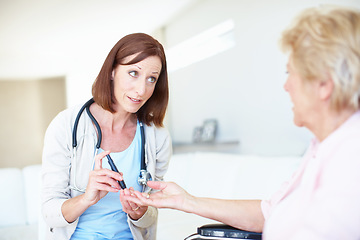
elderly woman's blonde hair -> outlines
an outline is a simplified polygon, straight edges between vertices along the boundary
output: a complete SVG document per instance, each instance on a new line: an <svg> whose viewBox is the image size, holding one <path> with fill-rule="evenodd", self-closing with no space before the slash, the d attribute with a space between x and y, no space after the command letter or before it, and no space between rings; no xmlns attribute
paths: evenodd
<svg viewBox="0 0 360 240"><path fill-rule="evenodd" d="M325 81L331 78L334 83L334 90L331 99L331 105L334 109L339 110L346 107L350 107L354 109L359 109L360 95L360 12L350 9L329 7L310 8L301 13L290 28L284 31L281 40L282 49L286 52L290 52L293 65L304 81Z"/></svg>

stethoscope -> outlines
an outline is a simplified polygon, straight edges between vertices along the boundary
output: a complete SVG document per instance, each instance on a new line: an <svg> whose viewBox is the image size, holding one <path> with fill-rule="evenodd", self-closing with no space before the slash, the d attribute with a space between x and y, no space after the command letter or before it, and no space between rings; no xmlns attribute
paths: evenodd
<svg viewBox="0 0 360 240"><path fill-rule="evenodd" d="M97 129L98 136L95 155L97 155L99 149L101 144L102 138L102 133L100 127L98 123L90 111L90 105L94 102L93 97L83 105L79 111L75 120L74 126L72 134L72 145L73 149L74 167L76 167L76 156L77 138L76 140L77 133L77 129L79 122L80 117L85 110ZM143 124L144 123L140 122L141 144L141 160L140 173L138 177L138 183L142 186L144 191L148 181L152 179L150 172L148 172L146 168L145 157L145 137ZM74 186L70 188L84 193L86 189L81 189L76 186L76 182L75 173L74 180ZM107 155L110 165L113 171L117 171L116 167L112 161L110 156ZM126 188L125 184L122 180L123 183L119 182L122 188ZM74 169L74 170L76 174L76 170Z"/></svg>

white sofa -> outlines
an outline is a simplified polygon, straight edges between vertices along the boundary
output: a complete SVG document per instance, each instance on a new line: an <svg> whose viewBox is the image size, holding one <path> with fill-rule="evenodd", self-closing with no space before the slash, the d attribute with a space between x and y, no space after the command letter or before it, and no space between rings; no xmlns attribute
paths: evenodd
<svg viewBox="0 0 360 240"><path fill-rule="evenodd" d="M278 188L282 182L289 178L299 165L301 157L264 157L235 154L196 152L197 153L174 154L171 160L169 169L164 180L175 181L189 192L197 196L212 197L231 199L259 199L266 198ZM0 185L2 192L0 200L0 240L7 240L28 239L26 240L44 239L44 223L40 214L40 165L32 165L23 169L9 168L0 169ZM215 221L174 210L160 209L158 223L157 240L181 240L191 234L196 232L198 226Z"/></svg>
<svg viewBox="0 0 360 240"><path fill-rule="evenodd" d="M38 221L40 210L40 173L41 165L31 165L22 169L16 168L4 168L0 169L0 187L1 191L0 204L0 240L12 240L23 239L34 240L39 238L39 226Z"/></svg>
<svg viewBox="0 0 360 240"><path fill-rule="evenodd" d="M272 193L278 189L283 182L289 179L300 163L302 157L264 157L234 154L212 153L196 152L198 153L180 154L174 154L171 160L168 172L165 181L173 181L177 183L190 193L197 196L221 198L226 199L263 199L269 197ZM199 226L209 223L214 223L216 222L196 215L168 209L160 209L158 223L157 240L182 240L187 236L196 232Z"/></svg>

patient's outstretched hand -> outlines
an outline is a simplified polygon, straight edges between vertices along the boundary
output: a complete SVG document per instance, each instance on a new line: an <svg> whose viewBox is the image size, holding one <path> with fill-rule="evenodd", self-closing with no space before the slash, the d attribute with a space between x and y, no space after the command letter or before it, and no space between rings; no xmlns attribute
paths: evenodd
<svg viewBox="0 0 360 240"><path fill-rule="evenodd" d="M189 194L182 188L180 186L173 182L149 181L148 180L147 185L151 188L159 191L149 194L135 191L132 196L126 196L126 199L134 202L141 205L153 206L159 208L168 208L181 210L186 212L186 201L194 197Z"/></svg>

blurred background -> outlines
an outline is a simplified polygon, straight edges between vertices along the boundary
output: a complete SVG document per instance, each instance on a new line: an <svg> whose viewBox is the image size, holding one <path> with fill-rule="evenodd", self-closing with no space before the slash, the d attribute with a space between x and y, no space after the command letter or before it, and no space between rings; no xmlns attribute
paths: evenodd
<svg viewBox="0 0 360 240"><path fill-rule="evenodd" d="M169 65L170 102L165 124L172 136L175 152L197 151L206 145L206 150L270 156L292 155L297 156L303 154L311 137L309 131L293 126L290 98L284 89L287 56L280 51L278 41L281 33L302 9L314 6L340 5L360 9L360 0L149 0L9 0L0 0L0 124L1 152L0 167L20 167L40 163L44 134L48 125L58 112L68 107L83 103L91 97L91 87L109 51L120 38L130 33L145 32L157 38L165 47ZM194 142L194 130L210 119L217 123L214 141L206 144Z"/></svg>

